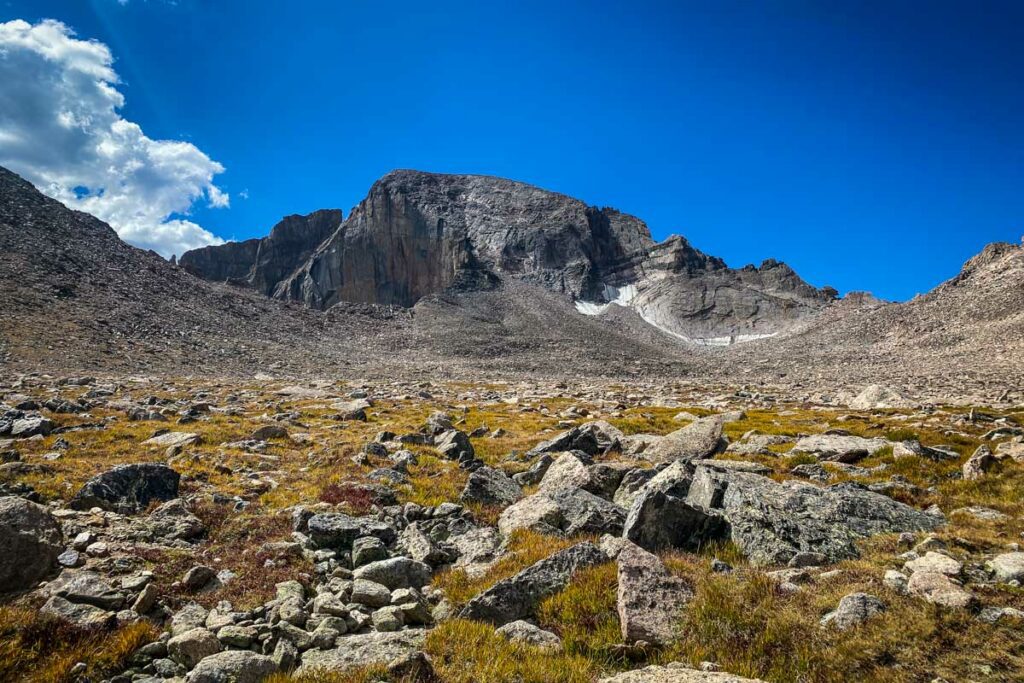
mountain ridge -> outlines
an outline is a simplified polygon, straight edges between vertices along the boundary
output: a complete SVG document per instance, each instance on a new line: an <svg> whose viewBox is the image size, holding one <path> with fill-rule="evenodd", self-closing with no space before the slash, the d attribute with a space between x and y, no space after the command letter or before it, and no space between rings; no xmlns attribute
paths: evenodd
<svg viewBox="0 0 1024 683"><path fill-rule="evenodd" d="M643 319L679 339L697 341L777 334L799 320L820 311L836 295L834 290L809 286L787 265L767 258L760 267L729 268L722 259L699 252L681 235L655 243L645 222L613 208L591 206L579 200L529 184L493 176L396 170L379 179L333 234L321 240L320 233L306 245L309 259L293 270L288 263L275 270L291 274L262 288L273 297L301 301L312 308L325 309L341 301L412 306L420 299L455 285L489 287L502 278L520 278L567 296L582 314L600 315L613 303L636 308ZM191 272L212 281L223 280L236 247L231 244L185 253L180 262ZM632 293L627 301L617 297L625 288Z"/></svg>

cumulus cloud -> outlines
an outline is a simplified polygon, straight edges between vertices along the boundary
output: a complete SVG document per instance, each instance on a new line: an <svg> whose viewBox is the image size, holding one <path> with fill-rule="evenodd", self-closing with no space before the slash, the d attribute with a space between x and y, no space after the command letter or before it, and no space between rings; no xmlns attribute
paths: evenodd
<svg viewBox="0 0 1024 683"><path fill-rule="evenodd" d="M43 192L73 208L88 212L109 223L125 241L167 256L202 246L224 242L187 218L192 205L203 200L213 207L229 207L229 195L213 183L213 178L225 169L190 142L149 139L138 124L125 119L118 113L125 101L109 48L99 41L78 39L70 28L58 21L46 20L36 24L18 20L0 24L0 164L26 177Z"/></svg>

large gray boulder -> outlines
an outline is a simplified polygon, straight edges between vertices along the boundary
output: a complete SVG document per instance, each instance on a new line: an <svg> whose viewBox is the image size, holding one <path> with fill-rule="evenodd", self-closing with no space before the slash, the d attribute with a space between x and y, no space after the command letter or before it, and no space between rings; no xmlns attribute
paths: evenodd
<svg viewBox="0 0 1024 683"><path fill-rule="evenodd" d="M859 556L855 541L876 534L909 531L932 531L946 522L940 514L921 511L855 484L844 483L824 488L792 480L781 483L760 475L711 467L698 466L686 499L690 505L709 511L719 511L729 524L731 538L756 565L786 564L795 554L802 552L822 553L831 562Z"/></svg>
<svg viewBox="0 0 1024 683"><path fill-rule="evenodd" d="M278 667L272 658L245 650L228 650L202 658L186 678L187 683L259 683L277 671Z"/></svg>
<svg viewBox="0 0 1024 683"><path fill-rule="evenodd" d="M617 608L623 640L628 645L642 640L655 646L666 646L676 638L682 612L693 596L693 590L686 581L671 574L658 557L629 541L623 543L617 557L618 570Z"/></svg>
<svg viewBox="0 0 1024 683"><path fill-rule="evenodd" d="M586 533L617 535L621 533L626 514L623 509L604 499L581 489L563 489L548 493L538 493L523 499L505 509L499 518L498 529L506 536L517 529L524 528L552 535L572 535Z"/></svg>
<svg viewBox="0 0 1024 683"><path fill-rule="evenodd" d="M398 658L406 656L421 649L426 635L426 629L406 629L392 632L375 632L353 635L344 635L337 640L335 648L326 650L313 649L303 653L301 665L294 674L298 677L310 675L317 671L332 672L342 672L357 667L386 664Z"/></svg>
<svg viewBox="0 0 1024 683"><path fill-rule="evenodd" d="M360 567L353 572L354 578L375 582L383 585L392 590L399 588L419 588L430 582L432 574L431 566L407 557L399 556L370 563Z"/></svg>
<svg viewBox="0 0 1024 683"><path fill-rule="evenodd" d="M728 523L719 511L698 506L654 488L647 488L634 500L624 523L623 536L638 545L649 550L668 548L679 548L692 551L711 541L728 539L730 532Z"/></svg>
<svg viewBox="0 0 1024 683"><path fill-rule="evenodd" d="M832 434L818 434L799 439L791 450L793 454L802 453L811 455L820 460L849 463L855 462L865 457L875 454L891 444L884 438L866 438L852 435Z"/></svg>
<svg viewBox="0 0 1024 683"><path fill-rule="evenodd" d="M0 594L4 594L24 590L32 587L55 569L58 557L64 549L61 527L49 511L44 507L15 496L0 497L0 578Z"/></svg>
<svg viewBox="0 0 1024 683"><path fill-rule="evenodd" d="M661 463L677 460L689 461L707 458L725 450L728 445L722 437L723 419L717 415L699 419L684 427L668 434L655 441L642 452L642 457L652 462Z"/></svg>
<svg viewBox="0 0 1024 683"><path fill-rule="evenodd" d="M306 523L306 528L310 536L319 546L345 550L350 549L355 539L364 536L374 536L388 544L393 543L397 535L396 530L389 525L369 518L359 518L343 513L322 513L311 516Z"/></svg>
<svg viewBox="0 0 1024 683"><path fill-rule="evenodd" d="M519 500L523 494L521 486L500 470L485 466L477 469L470 474L460 497L460 502L467 503L477 503L505 507Z"/></svg>
<svg viewBox="0 0 1024 683"><path fill-rule="evenodd" d="M501 581L473 598L462 610L460 617L489 622L499 626L513 621L530 617L542 600L560 591L568 585L573 575L579 570L607 562L609 558L602 550L592 543L584 542L558 552L528 567L512 577Z"/></svg>
<svg viewBox="0 0 1024 683"><path fill-rule="evenodd" d="M125 513L134 513L143 509L152 501L168 501L178 497L178 490L180 475L174 470L166 465L157 463L141 463L117 466L88 480L70 502L70 507L79 510L87 510L94 507Z"/></svg>

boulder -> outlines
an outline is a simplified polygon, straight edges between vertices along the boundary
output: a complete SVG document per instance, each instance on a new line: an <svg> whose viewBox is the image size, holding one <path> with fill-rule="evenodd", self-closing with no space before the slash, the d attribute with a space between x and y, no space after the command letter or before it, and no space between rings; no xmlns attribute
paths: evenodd
<svg viewBox="0 0 1024 683"><path fill-rule="evenodd" d="M731 538L756 565L786 564L799 552L821 553L831 562L859 556L855 543L859 539L876 534L908 531L931 531L943 525L946 520L938 513L920 511L851 482L823 488L790 479L781 484L761 475L698 466L686 498L689 504L711 511L720 511L729 525Z"/></svg>
<svg viewBox="0 0 1024 683"><path fill-rule="evenodd" d="M354 578L372 581L383 585L392 590L399 588L420 588L431 581L432 571L429 565L406 557L399 556L374 562L361 566L353 572Z"/></svg>
<svg viewBox="0 0 1024 683"><path fill-rule="evenodd" d="M642 456L651 462L660 463L678 460L690 461L700 459L709 458L715 454L724 451L727 445L722 436L723 421L721 416L711 416L697 420L686 426L662 437L643 450Z"/></svg>
<svg viewBox="0 0 1024 683"><path fill-rule="evenodd" d="M812 455L819 460L848 463L854 462L875 454L891 444L887 440L880 438L865 438L851 435L831 434L819 434L799 439L791 450L790 454L797 454L802 453Z"/></svg>
<svg viewBox="0 0 1024 683"><path fill-rule="evenodd" d="M911 576L907 585L908 594L923 598L928 602L952 609L965 609L973 603L974 599L971 593L964 589L962 585L944 573L928 571L918 571Z"/></svg>
<svg viewBox="0 0 1024 683"><path fill-rule="evenodd" d="M666 646L675 639L682 612L693 596L693 590L686 581L671 574L658 557L628 541L622 545L617 556L618 570L617 608L623 640L628 646L641 640L657 647Z"/></svg>
<svg viewBox="0 0 1024 683"><path fill-rule="evenodd" d="M624 437L622 432L605 421L592 421L575 427L539 444L527 452L527 456L532 457L544 453L551 453L569 451L579 451L589 455L595 455L619 448L621 441Z"/></svg>
<svg viewBox="0 0 1024 683"><path fill-rule="evenodd" d="M204 628L195 628L173 637L166 643L169 657L189 670L195 667L200 661L221 651L223 647L215 634Z"/></svg>
<svg viewBox="0 0 1024 683"><path fill-rule="evenodd" d="M437 438L435 442L435 446L442 456L447 459L459 462L472 461L475 457L475 451L467 434L459 430L450 429L441 433Z"/></svg>
<svg viewBox="0 0 1024 683"><path fill-rule="evenodd" d="M57 559L63 551L63 536L60 525L47 508L15 496L0 497L0 560L0 594L4 594L29 589L53 571L57 565Z"/></svg>
<svg viewBox="0 0 1024 683"><path fill-rule="evenodd" d="M228 650L205 657L195 667L187 677L187 683L259 683L277 671L278 667L273 658L245 650Z"/></svg>
<svg viewBox="0 0 1024 683"><path fill-rule="evenodd" d="M640 669L617 674L599 679L597 683L767 683L760 679L752 679L721 672L708 672L690 668L679 662L675 662L664 666L650 666Z"/></svg>
<svg viewBox="0 0 1024 683"><path fill-rule="evenodd" d="M152 501L167 501L177 498L180 475L174 470L166 465L155 463L141 463L117 466L88 480L69 503L70 507L79 510L87 510L94 507L125 513L134 513L143 509Z"/></svg>
<svg viewBox="0 0 1024 683"><path fill-rule="evenodd" d="M583 533L603 533L620 534L625 520L625 510L589 492L579 489L564 489L549 493L538 493L523 499L503 511L498 522L499 531L506 536L518 528L527 528L543 533L554 535L573 535Z"/></svg>
<svg viewBox="0 0 1024 683"><path fill-rule="evenodd" d="M44 436L48 435L56 428L56 424L50 419L37 415L16 419L12 422L10 430L10 436L17 438L27 438L35 436Z"/></svg>
<svg viewBox="0 0 1024 683"><path fill-rule="evenodd" d="M461 612L460 617L489 622L499 626L513 621L530 617L542 600L560 591L566 586L577 571L609 561L607 555L593 543L584 542L558 552L526 568L511 578L503 580L471 599Z"/></svg>
<svg viewBox="0 0 1024 683"><path fill-rule="evenodd" d="M392 632L375 632L353 635L346 635L338 639L335 648L326 650L309 650L302 654L302 662L295 674L297 677L308 676L318 671L333 672L344 672L351 668L386 664L401 657L407 656L421 649L427 632L423 629L406 629Z"/></svg>
<svg viewBox="0 0 1024 683"><path fill-rule="evenodd" d="M958 561L944 554L932 551L928 551L922 556L912 560L908 561L904 564L904 569L911 573L924 572L937 572L951 577L955 577L959 576L962 570L962 564Z"/></svg>
<svg viewBox="0 0 1024 683"><path fill-rule="evenodd" d="M470 474L460 497L460 503L475 503L505 507L522 498L522 488L506 474L500 470L485 466L478 468Z"/></svg>
<svg viewBox="0 0 1024 683"><path fill-rule="evenodd" d="M194 433L182 432L166 432L157 435L143 442L146 445L150 445L168 448L184 448L202 443L202 439L200 435Z"/></svg>
<svg viewBox="0 0 1024 683"><path fill-rule="evenodd" d="M847 594L840 601L836 609L823 617L820 622L822 626L830 626L840 630L846 630L860 624L886 609L884 603L876 597L862 592Z"/></svg>
<svg viewBox="0 0 1024 683"><path fill-rule="evenodd" d="M1024 552L1011 552L998 555L987 563L988 568L993 572L994 577L997 581L1004 582L1017 581L1024 582Z"/></svg>
<svg viewBox="0 0 1024 683"><path fill-rule="evenodd" d="M146 521L146 525L154 538L169 540L187 540L196 538L205 532L205 527L201 520L189 511L182 499L178 498L162 504L149 515Z"/></svg>
<svg viewBox="0 0 1024 683"><path fill-rule="evenodd" d="M877 384L873 384L866 387L850 402L849 407L856 410L888 409L908 407L913 404L907 397L895 389Z"/></svg>
<svg viewBox="0 0 1024 683"><path fill-rule="evenodd" d="M322 513L311 516L306 523L306 528L311 538L320 546L342 550L350 549L354 540L362 536L374 536L389 544L395 540L397 534L394 528L384 523L368 518L357 518L344 513Z"/></svg>
<svg viewBox="0 0 1024 683"><path fill-rule="evenodd" d="M532 623L522 620L518 620L506 624L496 629L496 633L515 643L525 644L547 650L558 651L562 650L562 640L555 634L540 628Z"/></svg>
<svg viewBox="0 0 1024 683"><path fill-rule="evenodd" d="M964 480L975 480L980 478L995 464L996 460L987 445L981 445L975 451L969 459L963 464L962 472Z"/></svg>
<svg viewBox="0 0 1024 683"><path fill-rule="evenodd" d="M728 524L720 512L693 505L684 500L652 488L646 488L634 501L624 522L623 535L634 543L648 550L656 550L666 548L677 548L694 551L707 542L728 539L730 531Z"/></svg>
<svg viewBox="0 0 1024 683"><path fill-rule="evenodd" d="M62 597L54 595L39 609L41 613L61 620L83 629L102 629L114 626L117 620L115 613L89 604L72 602Z"/></svg>

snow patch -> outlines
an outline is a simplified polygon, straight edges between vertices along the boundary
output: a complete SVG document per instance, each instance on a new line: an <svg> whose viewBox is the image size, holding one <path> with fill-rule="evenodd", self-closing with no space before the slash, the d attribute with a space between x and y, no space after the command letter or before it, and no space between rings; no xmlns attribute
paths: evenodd
<svg viewBox="0 0 1024 683"><path fill-rule="evenodd" d="M627 308L632 308L648 324L663 332L683 341L703 346L725 347L738 343L742 343L775 336L778 333L750 334L743 334L706 338L692 338L674 331L659 319L657 313L634 303L638 293L636 286L632 284L621 287L614 287L605 283L603 293L604 302L595 302L580 300L574 302L577 311L585 315L596 316L605 313L612 304Z"/></svg>

